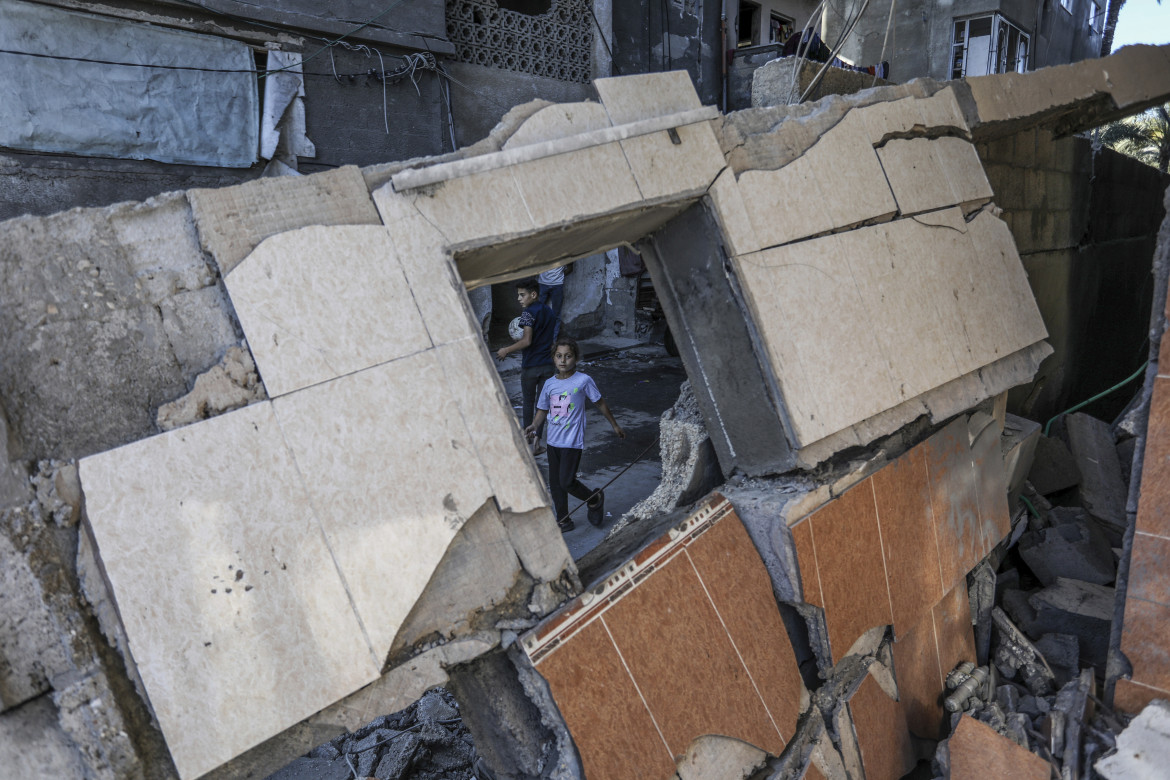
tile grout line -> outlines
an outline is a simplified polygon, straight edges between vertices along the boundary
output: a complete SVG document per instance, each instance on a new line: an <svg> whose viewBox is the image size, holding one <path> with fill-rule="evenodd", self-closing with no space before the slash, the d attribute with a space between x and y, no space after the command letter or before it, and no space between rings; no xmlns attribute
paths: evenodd
<svg viewBox="0 0 1170 780"><path fill-rule="evenodd" d="M345 575L315 503L307 488L307 482L297 458L284 430L284 425L273 401L269 400L271 413L294 469L301 482L300 487L305 492L305 499L310 511L315 525L328 551L335 570L346 595L348 602L365 640L375 667L380 675L386 659L380 659L371 639L363 618L358 608L350 585Z"/></svg>
<svg viewBox="0 0 1170 780"><path fill-rule="evenodd" d="M812 546L814 569L815 567L818 589L818 598L822 612L825 608L825 604L824 591L819 568L819 562L816 549L814 529L813 528L813 515L810 515L806 521L809 525L810 542ZM827 630L827 620L826 622L826 632Z"/></svg>
<svg viewBox="0 0 1170 780"><path fill-rule="evenodd" d="M883 567L883 573L885 581L887 593L888 603L890 610L890 624L892 625L894 621L892 598L892 592L890 586L889 577L883 538L881 528L880 515L876 498L876 490L873 479L871 474L867 479L871 487L871 494L873 498L875 513L875 522L879 536L879 548L881 555Z"/></svg>
<svg viewBox="0 0 1170 780"><path fill-rule="evenodd" d="M1165 541L1170 542L1170 535L1166 535L1158 534L1146 531L1139 530L1135 528L1135 534L1139 534L1145 536Z"/></svg>
<svg viewBox="0 0 1170 780"><path fill-rule="evenodd" d="M1167 689L1162 688L1134 679L1129 679L1121 678L1130 683L1150 690L1166 693L1170 693Z"/></svg>
<svg viewBox="0 0 1170 780"><path fill-rule="evenodd" d="M625 659L620 647L612 635L603 616L598 618L617 653L619 658L641 701L667 751L668 757L672 764L675 762L674 756L653 712L649 706L636 680Z"/></svg>
<svg viewBox="0 0 1170 780"><path fill-rule="evenodd" d="M739 660L768 716L769 720L783 743L787 743L773 716L766 700L760 691L752 673L743 658L741 653L707 587L700 572L689 554L689 550L683 550L699 581L710 604L714 610Z"/></svg>
<svg viewBox="0 0 1170 780"><path fill-rule="evenodd" d="M1151 599L1141 597L1127 593L1126 602L1127 603L1131 600L1152 604L1166 608L1170 608L1170 603L1156 601ZM1124 622L1123 624L1123 632L1124 630Z"/></svg>
<svg viewBox="0 0 1170 780"><path fill-rule="evenodd" d="M941 546L939 540L938 517L933 505L934 492L931 486L929 459L925 451L923 455L924 466L926 473L926 488L928 492L928 505L931 515L931 521L932 535L935 541L936 549L936 555L939 567L941 596L945 596L949 591L942 566Z"/></svg>
<svg viewBox="0 0 1170 780"><path fill-rule="evenodd" d="M932 634L934 641L934 654L940 682L940 688L945 690L945 678L941 664L941 651L939 646L938 633L934 613L934 609L933 605L930 611Z"/></svg>

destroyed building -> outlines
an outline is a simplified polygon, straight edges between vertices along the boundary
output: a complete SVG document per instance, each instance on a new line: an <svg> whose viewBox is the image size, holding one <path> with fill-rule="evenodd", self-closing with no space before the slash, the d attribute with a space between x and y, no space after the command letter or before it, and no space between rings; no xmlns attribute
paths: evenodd
<svg viewBox="0 0 1170 780"><path fill-rule="evenodd" d="M421 744L459 719L488 772L511 778L752 777L898 778L930 758L943 776L1048 776L1051 758L1074 775L1094 758L1082 726L1094 698L1127 715L1170 695L1164 630L1164 394L1158 360L1166 319L1165 177L1071 135L1170 97L1170 48L1132 47L1106 60L950 82L920 80L797 105L769 104L724 115L712 106L712 69L581 80L579 96L519 104L481 141L436 148L405 162L366 161L300 176L224 178L165 180L180 191L0 222L0 397L6 434L0 532L0 764L15 777L188 778L265 777L291 764L323 775L391 777ZM644 260L678 345L717 474L680 455L678 487L580 561L570 557L483 340L477 290L621 246ZM1064 410L1131 375L1149 352L1145 386L1122 421L1129 493L1109 425ZM274 121L280 143L310 137L293 87ZM1044 500L1071 489L1082 511ZM1066 458L1081 459L1071 470L1035 471ZM42 156L30 165L89 166ZM489 55L467 43L458 58Z"/></svg>

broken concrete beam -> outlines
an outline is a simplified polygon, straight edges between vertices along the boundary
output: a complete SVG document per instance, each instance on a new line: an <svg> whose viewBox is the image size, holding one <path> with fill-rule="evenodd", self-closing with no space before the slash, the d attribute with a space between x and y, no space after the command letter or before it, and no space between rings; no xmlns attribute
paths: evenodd
<svg viewBox="0 0 1170 780"><path fill-rule="evenodd" d="M1087 509L1092 516L1112 527L1123 530L1126 524L1126 510L1127 488L1122 478L1120 465L1109 424L1082 413L1075 413L1064 418L1070 452L1076 460L1078 470L1082 477L1078 490L1079 503Z"/></svg>
<svg viewBox="0 0 1170 780"><path fill-rule="evenodd" d="M1022 558L1043 585L1052 585L1059 576L1104 585L1114 582L1116 574L1113 555L1108 540L1100 530L1086 521L1074 521L1033 532L1026 533L1020 538L1018 550Z"/></svg>
<svg viewBox="0 0 1170 780"><path fill-rule="evenodd" d="M1036 611L1036 618L1023 629L1032 636L1038 637L1046 633L1062 633L1075 635L1078 639L1082 665L1089 665L1104 671L1113 611L1114 588L1087 582L1058 577L1054 583L1029 597L1029 603Z"/></svg>
<svg viewBox="0 0 1170 780"><path fill-rule="evenodd" d="M1059 439L1041 435L1037 441L1032 466L1027 478L1032 484L1036 491L1042 495L1051 495L1055 493L1080 484L1081 477L1076 460L1069 451L1067 446Z"/></svg>
<svg viewBox="0 0 1170 780"><path fill-rule="evenodd" d="M947 740L939 745L939 755L935 760L948 770L943 775L947 780L1049 780L1050 765L1038 756L998 733L989 726L969 716L962 715L954 732Z"/></svg>
<svg viewBox="0 0 1170 780"><path fill-rule="evenodd" d="M1146 706L1118 736L1116 752L1097 761L1092 767L1107 780L1133 780L1137 778L1147 778L1151 780L1164 777L1170 762L1170 702L1156 699Z"/></svg>

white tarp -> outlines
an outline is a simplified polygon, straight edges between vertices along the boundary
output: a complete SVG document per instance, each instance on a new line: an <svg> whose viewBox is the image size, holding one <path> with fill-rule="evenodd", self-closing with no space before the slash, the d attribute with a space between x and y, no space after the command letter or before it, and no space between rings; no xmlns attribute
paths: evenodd
<svg viewBox="0 0 1170 780"><path fill-rule="evenodd" d="M249 72L208 72L213 71L252 71L256 67L250 48L234 41L12 0L0 0L0 131L0 146L23 150L245 168L257 160L259 114L256 76Z"/></svg>

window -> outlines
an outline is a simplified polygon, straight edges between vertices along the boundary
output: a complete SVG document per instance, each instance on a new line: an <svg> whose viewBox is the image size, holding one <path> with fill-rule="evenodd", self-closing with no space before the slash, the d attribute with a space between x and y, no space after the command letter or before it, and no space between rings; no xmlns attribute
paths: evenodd
<svg viewBox="0 0 1170 780"><path fill-rule="evenodd" d="M956 21L954 27L951 75L952 79L1008 72L1022 72L1026 71L1031 36L998 14L994 15Z"/></svg>
<svg viewBox="0 0 1170 780"><path fill-rule="evenodd" d="M769 36L769 43L785 43L794 32L794 20L772 12L770 17Z"/></svg>
<svg viewBox="0 0 1170 780"><path fill-rule="evenodd" d="M1090 0L1087 5L1087 25L1091 35L1098 36L1102 35L1105 11L1099 3L1094 0Z"/></svg>
<svg viewBox="0 0 1170 780"><path fill-rule="evenodd" d="M746 2L740 2L739 7L737 25L737 47L744 47L756 45L760 42L760 6L754 3Z"/></svg>

